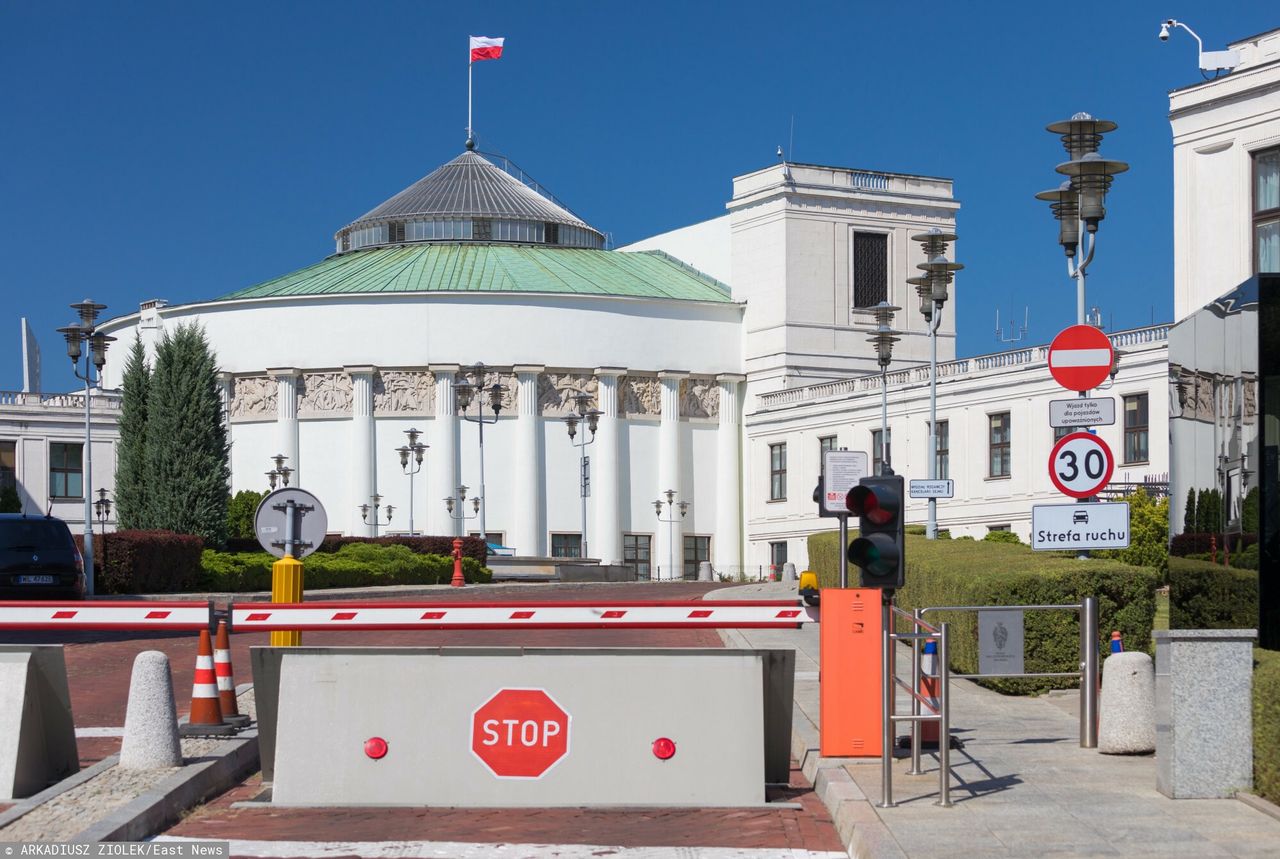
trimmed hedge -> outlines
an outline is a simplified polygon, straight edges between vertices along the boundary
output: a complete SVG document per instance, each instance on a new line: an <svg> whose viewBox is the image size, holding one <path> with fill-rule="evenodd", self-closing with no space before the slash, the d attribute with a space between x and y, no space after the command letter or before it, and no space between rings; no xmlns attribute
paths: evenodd
<svg viewBox="0 0 1280 859"><path fill-rule="evenodd" d="M1257 627L1259 617L1258 590L1258 572L1230 568L1204 561L1173 557L1170 560L1170 629L1251 629Z"/></svg>
<svg viewBox="0 0 1280 859"><path fill-rule="evenodd" d="M451 558L453 537L441 536L418 536L396 535L373 538L356 536L330 535L323 540L316 553L336 553L344 546L359 543L365 544L405 546L416 554L431 555L440 555ZM462 551L464 558L470 558L483 567L488 562L484 542L478 538L468 537L463 539ZM228 552L256 554L261 551L261 546L255 538L245 539L229 539L225 547Z"/></svg>
<svg viewBox="0 0 1280 859"><path fill-rule="evenodd" d="M193 590L202 578L201 557L204 542L200 537L159 530L123 530L94 536L94 591L101 594L136 594L181 592ZM83 535L76 534L74 538L79 549L83 552Z"/></svg>
<svg viewBox="0 0 1280 859"><path fill-rule="evenodd" d="M1253 699L1253 720L1254 792L1274 803L1280 803L1280 652L1254 648Z"/></svg>
<svg viewBox="0 0 1280 859"><path fill-rule="evenodd" d="M944 605L1017 605L1078 603L1084 596L1097 596L1099 609L1099 648L1101 653L1114 629L1121 631L1127 649L1150 651L1156 589L1160 586L1160 572L1152 568L1134 567L1112 560L1078 560L1065 553L1039 553L1025 546L984 541L932 541L908 535L906 586L898 591L898 606L904 609ZM1077 614L1067 611L1030 611L1025 614L1025 670L1029 672L1075 671L1079 663L1079 627ZM951 623L952 669L962 673L978 673L977 612L932 613L926 617ZM838 531L811 535L809 541L810 568L817 572L821 586L834 587L838 581ZM1070 677L981 681L1000 692L1022 694L1076 686Z"/></svg>
<svg viewBox="0 0 1280 859"><path fill-rule="evenodd" d="M403 545L373 545L354 541L331 552L317 551L304 560L304 590L350 587L421 584L446 584L453 578L453 558L434 554L420 554ZM204 574L200 584L205 590L221 592L270 591L271 573L275 557L267 553L229 553L205 551L202 560ZM468 583L489 583L493 574L470 557L463 557L463 574Z"/></svg>
<svg viewBox="0 0 1280 859"><path fill-rule="evenodd" d="M1220 556L1229 538L1231 542L1232 553L1258 543L1258 533L1248 533L1227 535L1214 533L1185 532L1175 535L1170 541L1169 551L1171 555L1184 557L1189 555L1208 554L1215 546Z"/></svg>

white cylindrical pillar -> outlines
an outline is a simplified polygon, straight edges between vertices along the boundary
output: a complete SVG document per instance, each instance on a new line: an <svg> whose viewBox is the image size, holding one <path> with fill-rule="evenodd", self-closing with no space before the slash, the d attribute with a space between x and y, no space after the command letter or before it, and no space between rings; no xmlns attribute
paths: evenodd
<svg viewBox="0 0 1280 859"><path fill-rule="evenodd" d="M277 414L278 452L287 458L285 465L293 470L290 476L290 486L298 487L302 486L301 477L301 465L299 459L299 432L297 402L297 384L301 371L296 368L273 368L266 372L277 381Z"/></svg>
<svg viewBox="0 0 1280 859"><path fill-rule="evenodd" d="M621 532L621 507L623 491L620 480L619 457L621 422L619 415L619 379L626 373L624 368L598 368L594 371L598 379L597 406L601 413L595 438L592 466L592 499L595 513L594 530L590 537L590 553L604 564L621 564L623 559Z"/></svg>
<svg viewBox="0 0 1280 859"><path fill-rule="evenodd" d="M349 508L352 524L351 532L364 536L374 536L374 511L370 511L369 522L363 521L358 511L359 505L372 504L371 497L377 492L373 406L373 378L376 368L370 366L344 367L352 382L352 415L350 431L349 474Z"/></svg>
<svg viewBox="0 0 1280 859"><path fill-rule="evenodd" d="M459 423L455 407L454 381L460 365L433 365L428 368L435 376L435 414L431 429L431 449L427 455L427 485L428 499L424 506L429 513L430 533L438 535L455 536L464 532L460 522L451 517L446 508L444 499L455 495L459 471L459 450L458 445ZM455 509L455 513L469 512L469 506L463 505L465 511Z"/></svg>
<svg viewBox="0 0 1280 859"><path fill-rule="evenodd" d="M745 376L733 374L722 374L716 377L719 384L719 422L717 430L716 513L716 529L712 542L712 556L715 567L729 574L737 573L732 569L742 566L741 506L742 492L741 444L742 431L739 419L739 387Z"/></svg>
<svg viewBox="0 0 1280 859"><path fill-rule="evenodd" d="M517 382L516 403L516 466L515 485L516 489L511 544L518 555L540 557L547 556L546 530L543 524L543 445L541 441L542 420L538 408L538 377L545 367L529 365L517 365L513 369Z"/></svg>
<svg viewBox="0 0 1280 859"><path fill-rule="evenodd" d="M658 526L658 550L652 562L661 570L660 578L667 579L680 578L683 562L683 522L677 504L693 501L681 492L680 401L680 385L688 373L665 371L658 374L661 387L661 417L659 443L658 487L655 498L663 500L661 519L675 521L659 521ZM667 490L675 490L674 505L665 504Z"/></svg>

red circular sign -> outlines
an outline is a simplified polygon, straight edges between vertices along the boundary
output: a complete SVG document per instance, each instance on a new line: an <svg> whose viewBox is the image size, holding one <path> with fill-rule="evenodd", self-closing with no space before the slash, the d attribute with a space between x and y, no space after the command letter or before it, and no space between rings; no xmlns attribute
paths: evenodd
<svg viewBox="0 0 1280 859"><path fill-rule="evenodd" d="M541 777L568 754L571 716L542 689L501 689L473 713L471 727L471 750L492 773L499 778L515 778L534 779Z"/></svg>
<svg viewBox="0 0 1280 859"><path fill-rule="evenodd" d="M1060 332L1054 339L1049 347L1048 362L1051 374L1058 383L1068 390L1082 392L1096 387L1106 380L1110 373L1114 358L1113 348L1109 339L1100 329L1090 325L1073 325Z"/></svg>
<svg viewBox="0 0 1280 859"><path fill-rule="evenodd" d="M1075 432L1063 437L1054 446L1051 452L1048 465L1050 478L1059 491L1071 497L1084 498L1095 496L1110 480L1114 469L1114 459L1108 445L1099 437L1087 432Z"/></svg>

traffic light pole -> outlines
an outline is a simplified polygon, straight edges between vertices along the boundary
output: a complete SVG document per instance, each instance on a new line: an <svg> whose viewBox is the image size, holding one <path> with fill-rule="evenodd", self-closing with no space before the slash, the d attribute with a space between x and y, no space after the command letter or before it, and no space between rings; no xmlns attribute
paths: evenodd
<svg viewBox="0 0 1280 859"><path fill-rule="evenodd" d="M847 555L848 547L848 515L840 515L838 519L839 523L839 539L841 548L839 554L839 587L843 589L848 588L848 559Z"/></svg>
<svg viewBox="0 0 1280 859"><path fill-rule="evenodd" d="M882 629L882 799L879 807L886 808L894 807L892 788L895 731L893 718L895 711L896 691L894 677L894 656L892 630L892 613L894 594L894 589L883 589L882 594L881 623Z"/></svg>

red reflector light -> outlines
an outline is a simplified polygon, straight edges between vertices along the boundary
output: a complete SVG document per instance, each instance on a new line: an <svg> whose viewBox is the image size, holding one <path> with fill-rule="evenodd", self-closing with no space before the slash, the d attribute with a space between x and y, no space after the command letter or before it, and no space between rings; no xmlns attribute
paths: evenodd
<svg viewBox="0 0 1280 859"><path fill-rule="evenodd" d="M676 752L676 743L672 740L666 737L657 739L653 742L652 749L654 756L661 760L668 760L672 758Z"/></svg>
<svg viewBox="0 0 1280 859"><path fill-rule="evenodd" d="M378 760L382 758L387 754L388 748L388 744L383 738L377 737L373 737L365 741L364 746L364 752L371 759Z"/></svg>

